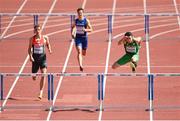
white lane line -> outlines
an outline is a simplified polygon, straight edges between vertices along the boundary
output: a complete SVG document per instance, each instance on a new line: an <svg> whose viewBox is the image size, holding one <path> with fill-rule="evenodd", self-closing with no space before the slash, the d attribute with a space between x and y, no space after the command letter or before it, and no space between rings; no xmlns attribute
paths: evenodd
<svg viewBox="0 0 180 121"><path fill-rule="evenodd" d="M48 14L52 13L54 7L57 1L58 0L54 0L52 5L51 6L50 11L49 9ZM50 16L46 16L45 20L42 26L42 30L43 30L46 24L49 17Z"/></svg>
<svg viewBox="0 0 180 121"><path fill-rule="evenodd" d="M12 85L3 103L2 106L3 108L5 106L8 100L8 99L10 96L19 78L19 76L17 76ZM19 70L18 74L21 74L26 64L29 59L29 56L27 56L22 66L21 67L20 72Z"/></svg>
<svg viewBox="0 0 180 121"><path fill-rule="evenodd" d="M158 28L163 27L174 25L177 25L177 23L173 23L169 24L164 24L155 26L151 26L150 29ZM125 33L121 33L116 35L112 38L115 39L123 35ZM143 31L144 29L145 28L142 28L133 30L131 31L134 32ZM117 28L115 29L122 28L120 26L114 28ZM138 24L134 24L134 26L136 25L140 25ZM152 39L151 37L150 39Z"/></svg>
<svg viewBox="0 0 180 121"><path fill-rule="evenodd" d="M17 76L10 89L4 101L2 106L4 107L6 105L7 101L7 100L10 96L15 86L16 85L19 78L19 76ZM20 74L21 74L26 64L29 59L29 55L28 54L19 72L17 73ZM51 9L53 9L52 6L51 8L48 13L49 15L52 10ZM45 20L43 25L45 26L45 22L48 22L46 21ZM55 1L55 4L57 0L54 0L53 4Z"/></svg>
<svg viewBox="0 0 180 121"><path fill-rule="evenodd" d="M144 14L147 14L147 7L146 2L147 4L146 0L143 0L144 12Z"/></svg>
<svg viewBox="0 0 180 121"><path fill-rule="evenodd" d="M1 39L2 39L10 27L14 21L16 17L15 15L12 20L10 22L7 27L3 32L0 38ZM28 1L26 0L25 0L21 6L16 13L17 14L19 14L22 9L26 3Z"/></svg>
<svg viewBox="0 0 180 121"><path fill-rule="evenodd" d="M177 14L179 14L178 8L176 0L173 0L174 5L176 13ZM177 17L179 28L180 30L180 16L177 16Z"/></svg>
<svg viewBox="0 0 180 121"><path fill-rule="evenodd" d="M146 41L146 50L147 60L147 64L148 68L147 69L149 75L150 73L150 54L149 45L149 41ZM145 0L143 1L144 5L143 3L144 7L144 14L147 14L147 1ZM148 34L150 33L146 33L146 38L150 37L149 36Z"/></svg>
<svg viewBox="0 0 180 121"><path fill-rule="evenodd" d="M151 73L150 68L150 55L149 42L149 33L148 32L144 34L146 34L146 41L147 39L146 44L146 54L147 60L146 58L147 62L147 70L149 75ZM144 2L144 14L147 14L147 1L146 0L142 1ZM151 110L149 111L149 115L150 121L153 121L153 111ZM151 109L153 107L153 104L151 99L149 103L149 108Z"/></svg>
<svg viewBox="0 0 180 121"><path fill-rule="evenodd" d="M108 38L111 39L111 40L108 41L108 46L106 60L105 73L104 71L105 74L108 73L108 68L110 55L111 45L112 41L111 43L112 39L112 37ZM112 30L113 28L114 23L114 19L115 15L114 17L116 6L116 2L117 4L116 0L113 0L112 15ZM104 92L102 93L104 93L104 97L105 97L105 93L106 81L107 77L105 75L104 77L104 83L102 84L104 84L103 88ZM99 113L98 121L101 121L102 119L102 110L100 110ZM102 102L101 100L99 109L102 109L103 105L103 100Z"/></svg>
<svg viewBox="0 0 180 121"><path fill-rule="evenodd" d="M10 96L10 95L12 92L19 78L19 76L17 76L15 80L8 93L2 105L4 108L5 104L6 106L7 100ZM7 28L3 33L1 37L2 38L6 33L9 28L13 22L15 20L16 16L14 17L13 18ZM19 74L22 73L23 69L25 66L25 65L27 62L29 58L30 57L26 57L26 58L23 64L21 70L20 68ZM28 0L25 0L19 9L18 8L17 14L20 13L20 12L24 6L27 1Z"/></svg>
<svg viewBox="0 0 180 121"><path fill-rule="evenodd" d="M83 10L84 9L87 2L87 0L84 0L82 6Z"/></svg>
<svg viewBox="0 0 180 121"><path fill-rule="evenodd" d="M71 54L74 43L74 39L72 39L69 49L65 62L62 70L63 73L66 71L67 65ZM58 83L55 94L54 95L53 104L52 105L54 106L59 92L61 84L62 84L62 79L63 81L64 76L61 76L58 82ZM52 112L52 110L50 110L47 117L46 121L50 121L51 116ZM88 1L84 0L82 6L82 8L85 8L86 2Z"/></svg>
<svg viewBox="0 0 180 121"><path fill-rule="evenodd" d="M170 30L162 32L161 32L157 34L150 36L150 39L152 39L161 35L167 34L173 32L178 31L180 29L178 28ZM152 67L152 66L151 65L151 67ZM168 66L167 65L167 67L168 67Z"/></svg>
<svg viewBox="0 0 180 121"><path fill-rule="evenodd" d="M70 45L68 53L63 67L62 72L65 72L66 70L70 55L71 54L74 43L74 41L72 40ZM64 77L65 76L61 76L58 82L58 83L55 94L54 93L53 105L52 103L53 107L55 104L56 98L57 100L58 93L60 89L61 83L62 85L62 81ZM51 118L52 111L50 110L47 117L47 121L50 121L50 116Z"/></svg>

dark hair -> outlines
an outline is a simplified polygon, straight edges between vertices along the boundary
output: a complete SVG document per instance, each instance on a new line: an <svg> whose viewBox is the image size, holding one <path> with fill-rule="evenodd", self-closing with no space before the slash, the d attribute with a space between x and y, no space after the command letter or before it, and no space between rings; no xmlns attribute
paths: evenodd
<svg viewBox="0 0 180 121"><path fill-rule="evenodd" d="M39 24L35 25L34 24L34 29L37 29L39 26L41 29L41 25Z"/></svg>
<svg viewBox="0 0 180 121"><path fill-rule="evenodd" d="M81 9L84 13L84 9L82 8L78 8L77 11L78 13Z"/></svg>
<svg viewBox="0 0 180 121"><path fill-rule="evenodd" d="M126 32L124 36L132 36L134 35L130 32Z"/></svg>

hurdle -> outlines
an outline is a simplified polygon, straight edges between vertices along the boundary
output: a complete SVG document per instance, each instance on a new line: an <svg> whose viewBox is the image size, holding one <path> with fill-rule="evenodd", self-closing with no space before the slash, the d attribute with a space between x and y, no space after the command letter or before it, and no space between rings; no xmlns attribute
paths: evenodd
<svg viewBox="0 0 180 121"><path fill-rule="evenodd" d="M51 73L41 74L43 73L35 73L37 74L29 73L20 73L22 74L16 73L0 73L0 99L1 105L0 110L1 112L8 109L28 109L26 108L31 109L42 109L40 108L47 110L47 109L51 110L52 106L51 105L52 99L53 101L54 94L53 89L54 89L53 85L54 87L53 83L54 79ZM5 106L3 105L3 101L8 100L8 97L4 97L4 85L6 82L4 78L9 77L17 77L15 76L24 77L40 76L47 76L48 78L48 101L50 102L48 102L50 106L34 105L29 105L13 106Z"/></svg>
<svg viewBox="0 0 180 121"><path fill-rule="evenodd" d="M145 73L108 73L104 74L103 72L101 79L101 84L99 84L103 86L102 88L101 86L101 98L102 96L101 100L103 104L103 102L105 97L103 96L105 96L104 92L103 88L104 89L104 76L108 76L123 77L147 77L147 81L148 87L147 85L148 89L147 94L147 98L149 102L149 108L143 106L139 106L137 105L133 107L136 109L140 108L145 110L146 111L152 111L152 112L158 107L154 107L153 102L154 104L154 81L155 77L180 77L180 73L149 73L151 74ZM120 108L116 105L117 106L112 106L102 105L102 109L99 110L103 111L111 108L117 109ZM125 106L121 106L121 108L129 108L131 107ZM177 107L173 106L177 109L178 108L179 110L179 107ZM164 109L166 108L164 107L163 107ZM169 106L168 108L170 108Z"/></svg>
<svg viewBox="0 0 180 121"><path fill-rule="evenodd" d="M108 41L112 41L112 29L113 31L112 26L112 15L108 15Z"/></svg>
<svg viewBox="0 0 180 121"><path fill-rule="evenodd" d="M38 25L39 21L39 16L37 15L33 15L34 19L34 26L37 25Z"/></svg>
<svg viewBox="0 0 180 121"><path fill-rule="evenodd" d="M39 73L35 74L29 73L23 73L19 74L13 73L1 73L0 76L0 87L1 107L1 111L3 111L5 109L11 109L9 106L9 108L5 106L2 105L2 101L4 100L3 93L4 89L3 86L5 82L4 81L4 77L9 76L20 76L24 77L37 76L47 76L48 78L48 100L50 104L50 106L45 108L47 109L46 110L56 111L63 108L63 109L70 108L78 108L76 107L83 108L95 108L96 111L103 111L110 108L118 108L118 106L111 106L103 105L101 108L100 103L103 103L105 98L104 82L104 78L105 76L116 77L147 77L147 82L148 86L147 93L147 99L149 102L149 108L144 110L149 111L154 111L153 100L154 102L154 81L155 77L180 77L180 73L150 73L152 74L144 73L51 73L43 74ZM54 78L55 76L59 77L60 76L83 77L88 77L90 76L97 77L97 99L99 102L99 107L95 106L80 106L82 105L77 106L69 105L71 106L66 106L58 107L54 105L52 105L52 101L54 100ZM144 108L146 107L139 106L135 106L135 108ZM123 106L123 107L128 108L127 106ZM24 107L26 107L25 105Z"/></svg>
<svg viewBox="0 0 180 121"><path fill-rule="evenodd" d="M50 110L53 111L57 111L59 108L59 107L53 105L54 95L54 77L67 76L77 76L75 77L82 76L86 76L86 77L90 76L97 77L98 83L98 87L97 98L100 102L101 98L101 93L103 92L100 92L102 88L101 81L101 74L95 73L48 73L44 74L40 73L33 74L35 73L20 73L22 74L16 73L0 73L0 97L1 105L0 110L2 111L6 109L24 109L26 108L31 109L42 108L46 110L46 111ZM24 77L41 76L47 76L48 86L48 93L47 91L48 96L48 100L49 106L43 106L35 105L37 106L32 105L14 106L3 106L2 104L4 100L9 100L5 98L4 97L4 84L7 82L3 80L5 79L3 78L8 77L13 77L15 76ZM81 107L86 107L88 108L93 107L97 108L97 106L78 106ZM62 106L61 108L66 109L64 108L74 107L72 106Z"/></svg>
<svg viewBox="0 0 180 121"><path fill-rule="evenodd" d="M88 16L94 16L107 17L107 24L108 22L107 31L108 36L107 40L110 41L111 41L115 38L112 37L113 28L112 27L112 17L115 16L122 16L127 17L131 16L136 17L144 17L144 25L145 33L145 37L144 37L147 43L150 40L149 35L149 18L152 16L156 16L154 17L161 16L180 16L180 14L174 13L145 13L147 14L139 13L109 13L105 13L99 12L101 13L86 13L83 15ZM39 22L39 18L43 16L43 17L48 16L57 16L66 17L70 17L70 24L71 28L70 31L72 31L72 22L73 22L75 18L77 13L71 12L73 13L65 13L61 12L63 13L49 13L51 14L45 13L0 13L0 33L1 35L2 27L2 17L5 16L26 16L33 17L34 22L34 26L38 24ZM1 40L6 39L8 39L2 37ZM14 39L12 38L7 38L10 39ZM179 39L177 38L176 38L174 39ZM23 37L22 39L24 39Z"/></svg>

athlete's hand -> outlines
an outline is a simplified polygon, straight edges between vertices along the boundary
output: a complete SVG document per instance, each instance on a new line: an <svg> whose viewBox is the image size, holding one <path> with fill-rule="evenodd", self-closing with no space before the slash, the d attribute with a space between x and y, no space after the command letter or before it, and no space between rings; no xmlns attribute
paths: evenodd
<svg viewBox="0 0 180 121"><path fill-rule="evenodd" d="M30 57L30 61L33 62L34 62L34 59L31 55Z"/></svg>
<svg viewBox="0 0 180 121"><path fill-rule="evenodd" d="M72 33L72 38L75 39L75 35L73 34Z"/></svg>
<svg viewBox="0 0 180 121"><path fill-rule="evenodd" d="M71 35L73 40L74 39L76 38L76 29L73 29Z"/></svg>
<svg viewBox="0 0 180 121"><path fill-rule="evenodd" d="M131 38L127 36L124 36L123 38L125 41Z"/></svg>
<svg viewBox="0 0 180 121"><path fill-rule="evenodd" d="M82 30L84 32L88 31L83 27Z"/></svg>
<svg viewBox="0 0 180 121"><path fill-rule="evenodd" d="M52 50L49 50L49 53L52 54Z"/></svg>

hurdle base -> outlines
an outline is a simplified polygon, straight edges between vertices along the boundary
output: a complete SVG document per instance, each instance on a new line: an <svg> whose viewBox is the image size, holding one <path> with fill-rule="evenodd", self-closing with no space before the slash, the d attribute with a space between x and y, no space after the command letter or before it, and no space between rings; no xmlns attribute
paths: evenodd
<svg viewBox="0 0 180 121"><path fill-rule="evenodd" d="M104 108L100 109L99 107L98 109L95 110L98 111L104 111Z"/></svg>
<svg viewBox="0 0 180 121"><path fill-rule="evenodd" d="M2 107L0 107L0 112L4 111L4 108Z"/></svg>
<svg viewBox="0 0 180 121"><path fill-rule="evenodd" d="M145 111L154 111L154 109L145 109Z"/></svg>
<svg viewBox="0 0 180 121"><path fill-rule="evenodd" d="M79 111L94 112L98 110L99 110L97 106L87 106L81 105L83 106L79 105L75 106L69 105L65 105L67 106L55 106L47 108L46 111L58 112L59 111L78 111L79 109Z"/></svg>
<svg viewBox="0 0 180 121"><path fill-rule="evenodd" d="M51 106L48 108L44 110L46 111L50 111L55 112L56 111L56 107L55 106Z"/></svg>

